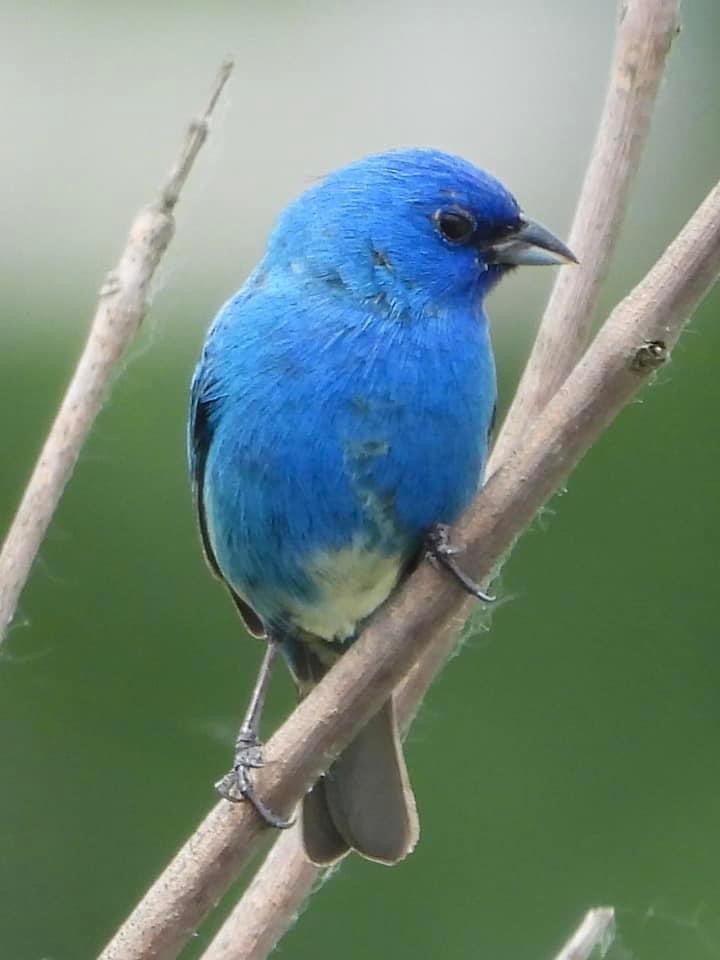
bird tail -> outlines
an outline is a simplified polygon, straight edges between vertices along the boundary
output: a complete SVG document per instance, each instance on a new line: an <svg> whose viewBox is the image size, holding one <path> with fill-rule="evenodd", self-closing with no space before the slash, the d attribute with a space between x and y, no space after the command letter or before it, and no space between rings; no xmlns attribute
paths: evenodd
<svg viewBox="0 0 720 960"><path fill-rule="evenodd" d="M400 742L393 699L391 697L380 709L304 798L302 820L303 841L307 855L312 862L324 866L335 862L351 849L369 859L390 865L404 858L415 846L419 833L416 806Z"/></svg>

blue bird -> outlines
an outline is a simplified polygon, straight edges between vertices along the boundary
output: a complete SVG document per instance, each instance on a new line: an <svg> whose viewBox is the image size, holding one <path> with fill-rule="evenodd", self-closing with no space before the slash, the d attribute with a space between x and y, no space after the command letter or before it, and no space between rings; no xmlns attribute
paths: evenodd
<svg viewBox="0 0 720 960"><path fill-rule="evenodd" d="M431 149L401 149L370 156L338 170L312 186L280 214L263 258L242 288L221 308L208 333L192 383L188 441L193 490L205 554L214 573L225 582L250 633L268 639L261 673L238 738L233 769L217 786L224 797L250 800L269 824L286 826L255 794L250 771L263 762L257 729L274 652L281 651L303 696L359 634L363 624L428 552L459 576L467 588L484 596L454 562L445 532L472 499L482 481L496 401L495 369L483 299L501 278L518 264L560 264L576 260L568 248L545 228L526 217L510 192L495 178L461 158ZM390 699L303 800L304 848L315 863L330 864L351 849L371 859L393 864L415 846L419 825Z"/></svg>

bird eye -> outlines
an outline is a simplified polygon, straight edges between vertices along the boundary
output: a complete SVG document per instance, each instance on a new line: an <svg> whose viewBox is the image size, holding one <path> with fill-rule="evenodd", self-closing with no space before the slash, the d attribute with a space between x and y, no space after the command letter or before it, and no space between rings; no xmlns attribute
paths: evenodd
<svg viewBox="0 0 720 960"><path fill-rule="evenodd" d="M474 234L476 229L476 222L472 215L466 210L458 208L452 209L439 209L433 215L433 219L440 233L444 239L453 244L462 244L468 242Z"/></svg>

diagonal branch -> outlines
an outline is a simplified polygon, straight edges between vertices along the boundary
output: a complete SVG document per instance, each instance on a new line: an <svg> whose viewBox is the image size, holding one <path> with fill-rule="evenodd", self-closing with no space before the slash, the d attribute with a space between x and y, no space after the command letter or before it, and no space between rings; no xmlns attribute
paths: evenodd
<svg viewBox="0 0 720 960"><path fill-rule="evenodd" d="M621 0L614 52L603 111L569 237L568 244L581 261L579 267L559 273L540 326L536 342L499 436L489 468L489 473L508 455L570 372L588 342L600 290L624 217L630 188L648 133L651 115L667 55L677 30L679 0Z"/></svg>
<svg viewBox="0 0 720 960"><path fill-rule="evenodd" d="M718 184L648 275L614 311L583 358L547 406L541 421L489 480L458 527L468 546L467 558L472 574L485 576L613 418L668 355L694 309L720 270L720 188ZM418 660L432 645L451 645L458 618L465 614L468 603L455 585L426 563L411 577L316 688L303 701L267 744L267 765L258 776L258 793L272 810L289 813L311 785L381 705ZM102 960L172 959L254 853L266 829L249 804L234 805L219 802L151 888L103 952Z"/></svg>
<svg viewBox="0 0 720 960"><path fill-rule="evenodd" d="M13 618L20 595L29 576L32 565L92 425L100 410L114 370L126 347L139 328L148 308L150 284L156 269L173 236L175 228L173 210L199 151L207 137L211 115L233 68L231 60L221 66L204 114L191 124L179 156L156 201L140 212L132 225L125 249L116 267L108 275L100 291L97 308L84 349L21 501L0 553L0 644Z"/></svg>
<svg viewBox="0 0 720 960"><path fill-rule="evenodd" d="M330 872L314 865L305 856L299 824L280 835L240 899L228 916L202 956L200 960L264 960L293 923L303 904L314 888Z"/></svg>

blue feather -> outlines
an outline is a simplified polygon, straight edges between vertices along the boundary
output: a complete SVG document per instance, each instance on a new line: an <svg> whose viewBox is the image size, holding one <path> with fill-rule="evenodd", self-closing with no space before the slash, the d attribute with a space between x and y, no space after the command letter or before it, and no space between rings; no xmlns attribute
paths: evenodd
<svg viewBox="0 0 720 960"><path fill-rule="evenodd" d="M193 383L190 424L190 459L206 550L215 569L267 627L285 632L317 632L325 639L344 639L383 600L418 554L427 533L436 522L452 523L472 498L481 480L496 395L494 365L482 299L504 271L478 254L478 244L456 245L440 236L433 217L438 208L470 210L478 236L491 239L519 220L517 201L494 178L457 157L420 149L388 152L351 164L310 188L281 214L262 261L241 291L225 304L211 327Z"/></svg>
<svg viewBox="0 0 720 960"><path fill-rule="evenodd" d="M279 642L302 693L318 680L419 558L428 535L438 523L451 524L468 504L482 480L496 398L495 371L483 299L506 271L521 263L560 263L574 259L570 251L544 227L525 218L511 194L494 178L461 159L437 151L413 149L377 154L335 172L306 191L280 215L263 259L242 289L223 306L210 329L192 384L188 444L195 499L204 548L212 569L226 582L249 629ZM307 855L317 864L331 864L352 848L372 859L392 864L406 855L418 840L417 814L401 750L393 700L389 699L303 800L303 839ZM242 727L228 790L249 798L268 823L279 824L248 788L249 769L257 763L257 729L261 682Z"/></svg>

